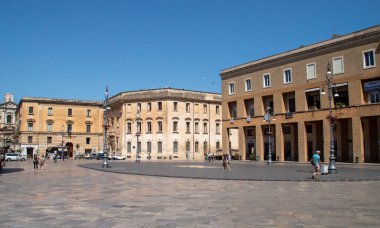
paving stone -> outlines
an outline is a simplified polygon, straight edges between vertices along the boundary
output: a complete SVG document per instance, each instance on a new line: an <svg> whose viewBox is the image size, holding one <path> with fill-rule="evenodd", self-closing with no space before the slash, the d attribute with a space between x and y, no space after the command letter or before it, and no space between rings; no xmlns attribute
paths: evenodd
<svg viewBox="0 0 380 228"><path fill-rule="evenodd" d="M380 197L378 193L380 181L323 181L319 182L305 181L249 181L214 179L209 178L211 168L193 170L187 167L186 172L197 177L206 176L206 179L181 178L123 174L99 171L77 167L75 162L69 160L55 164L48 161L46 170L33 171L32 161L20 162L10 162L6 165L16 171L0 173L0 227L173 227L380 227L378 216L380 212ZM362 171L355 178L367 179L365 169L373 179L380 170L379 166L363 167L354 167L346 166L345 170ZM238 175L239 165L244 170L251 170L250 163L234 163L233 172L222 175L229 178ZM162 163L154 166L156 174L160 168L168 175L174 168L165 171L165 165L177 165L173 163ZM291 168L287 167L283 169L304 170L300 175L308 175L306 167L290 164ZM272 168L264 176L276 175ZM78 163L92 163L96 166L99 162L83 161ZM251 168L265 171L265 166L259 164L260 168ZM121 166L129 166L129 162L119 162ZM139 166L138 171L143 172L146 166Z"/></svg>

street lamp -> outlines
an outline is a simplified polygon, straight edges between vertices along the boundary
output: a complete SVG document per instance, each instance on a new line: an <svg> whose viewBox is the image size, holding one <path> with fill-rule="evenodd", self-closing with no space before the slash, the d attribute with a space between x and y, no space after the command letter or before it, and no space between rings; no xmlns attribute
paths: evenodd
<svg viewBox="0 0 380 228"><path fill-rule="evenodd" d="M141 146L139 144L139 137L141 134L141 127L139 119L140 119L140 112L139 110L136 114L136 123L137 127L136 130L137 128L136 135L137 139L136 150L136 163L140 163L140 154Z"/></svg>
<svg viewBox="0 0 380 228"><path fill-rule="evenodd" d="M110 108L108 105L108 85L106 88L105 95L105 99L103 103L103 109L104 113L103 118L103 129L104 127L103 136L103 161L102 168L109 168L108 157L107 137L107 130L108 126L107 119L107 115L110 109Z"/></svg>
<svg viewBox="0 0 380 228"><path fill-rule="evenodd" d="M264 121L268 122L268 133L267 131L268 139L268 161L267 163L268 165L272 165L272 161L271 146L271 133L272 135L271 128L271 108L268 103L267 109L267 113L264 116ZM273 117L273 120L275 120L275 117Z"/></svg>
<svg viewBox="0 0 380 228"><path fill-rule="evenodd" d="M332 109L333 89L333 85L332 81L333 77L331 70L330 62L328 62L327 69L326 78L327 82L326 82L328 90L329 108L329 116L328 116L330 127L330 152L328 172L330 174L336 174L337 172L335 165L335 161L336 159L335 155L334 140L334 129L333 129L335 122L335 118L332 114ZM335 92L334 97L338 97L340 95L336 92L335 85L334 83L334 88ZM322 86L322 89L321 94L325 94L325 93Z"/></svg>

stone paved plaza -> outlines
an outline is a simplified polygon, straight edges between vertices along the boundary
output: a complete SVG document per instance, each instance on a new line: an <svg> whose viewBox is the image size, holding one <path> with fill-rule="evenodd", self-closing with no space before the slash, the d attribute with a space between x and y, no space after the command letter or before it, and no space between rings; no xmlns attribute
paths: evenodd
<svg viewBox="0 0 380 228"><path fill-rule="evenodd" d="M315 182L311 181L252 181L179 178L125 174L121 173L105 172L79 167L78 163L94 163L98 165L100 161L79 161L67 160L54 163L48 160L47 169L34 172L31 160L24 162L8 162L6 167L2 170L0 178L0 227L380 227L380 181ZM210 169L201 165L192 168L203 171L206 176ZM118 165L133 165L129 162L117 162ZM162 169L169 164L162 162ZM238 166L234 164L233 171Z"/></svg>

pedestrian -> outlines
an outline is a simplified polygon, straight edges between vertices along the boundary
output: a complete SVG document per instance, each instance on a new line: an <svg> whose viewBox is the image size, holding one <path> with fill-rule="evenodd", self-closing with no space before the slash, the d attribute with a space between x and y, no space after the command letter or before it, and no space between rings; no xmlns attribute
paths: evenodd
<svg viewBox="0 0 380 228"><path fill-rule="evenodd" d="M226 170L227 166L227 159L225 154L223 154L222 157L223 169Z"/></svg>
<svg viewBox="0 0 380 228"><path fill-rule="evenodd" d="M35 154L34 153L33 158L34 169L38 169L38 163L39 163L37 154Z"/></svg>
<svg viewBox="0 0 380 228"><path fill-rule="evenodd" d="M43 166L46 170L45 156L43 154L39 159L40 170L41 169L42 169Z"/></svg>
<svg viewBox="0 0 380 228"><path fill-rule="evenodd" d="M320 171L320 152L321 151L317 150L312 157L311 162L314 167L314 172L312 176L312 180L313 179L319 175L321 174Z"/></svg>

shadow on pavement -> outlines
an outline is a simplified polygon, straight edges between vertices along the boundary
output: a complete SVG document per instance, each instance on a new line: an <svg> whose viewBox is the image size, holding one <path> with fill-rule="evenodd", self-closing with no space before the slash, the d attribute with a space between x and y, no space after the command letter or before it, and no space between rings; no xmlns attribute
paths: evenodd
<svg viewBox="0 0 380 228"><path fill-rule="evenodd" d="M4 167L6 168L3 167L0 171L0 174L6 174L8 173L21 172L26 170L23 168L8 168Z"/></svg>

